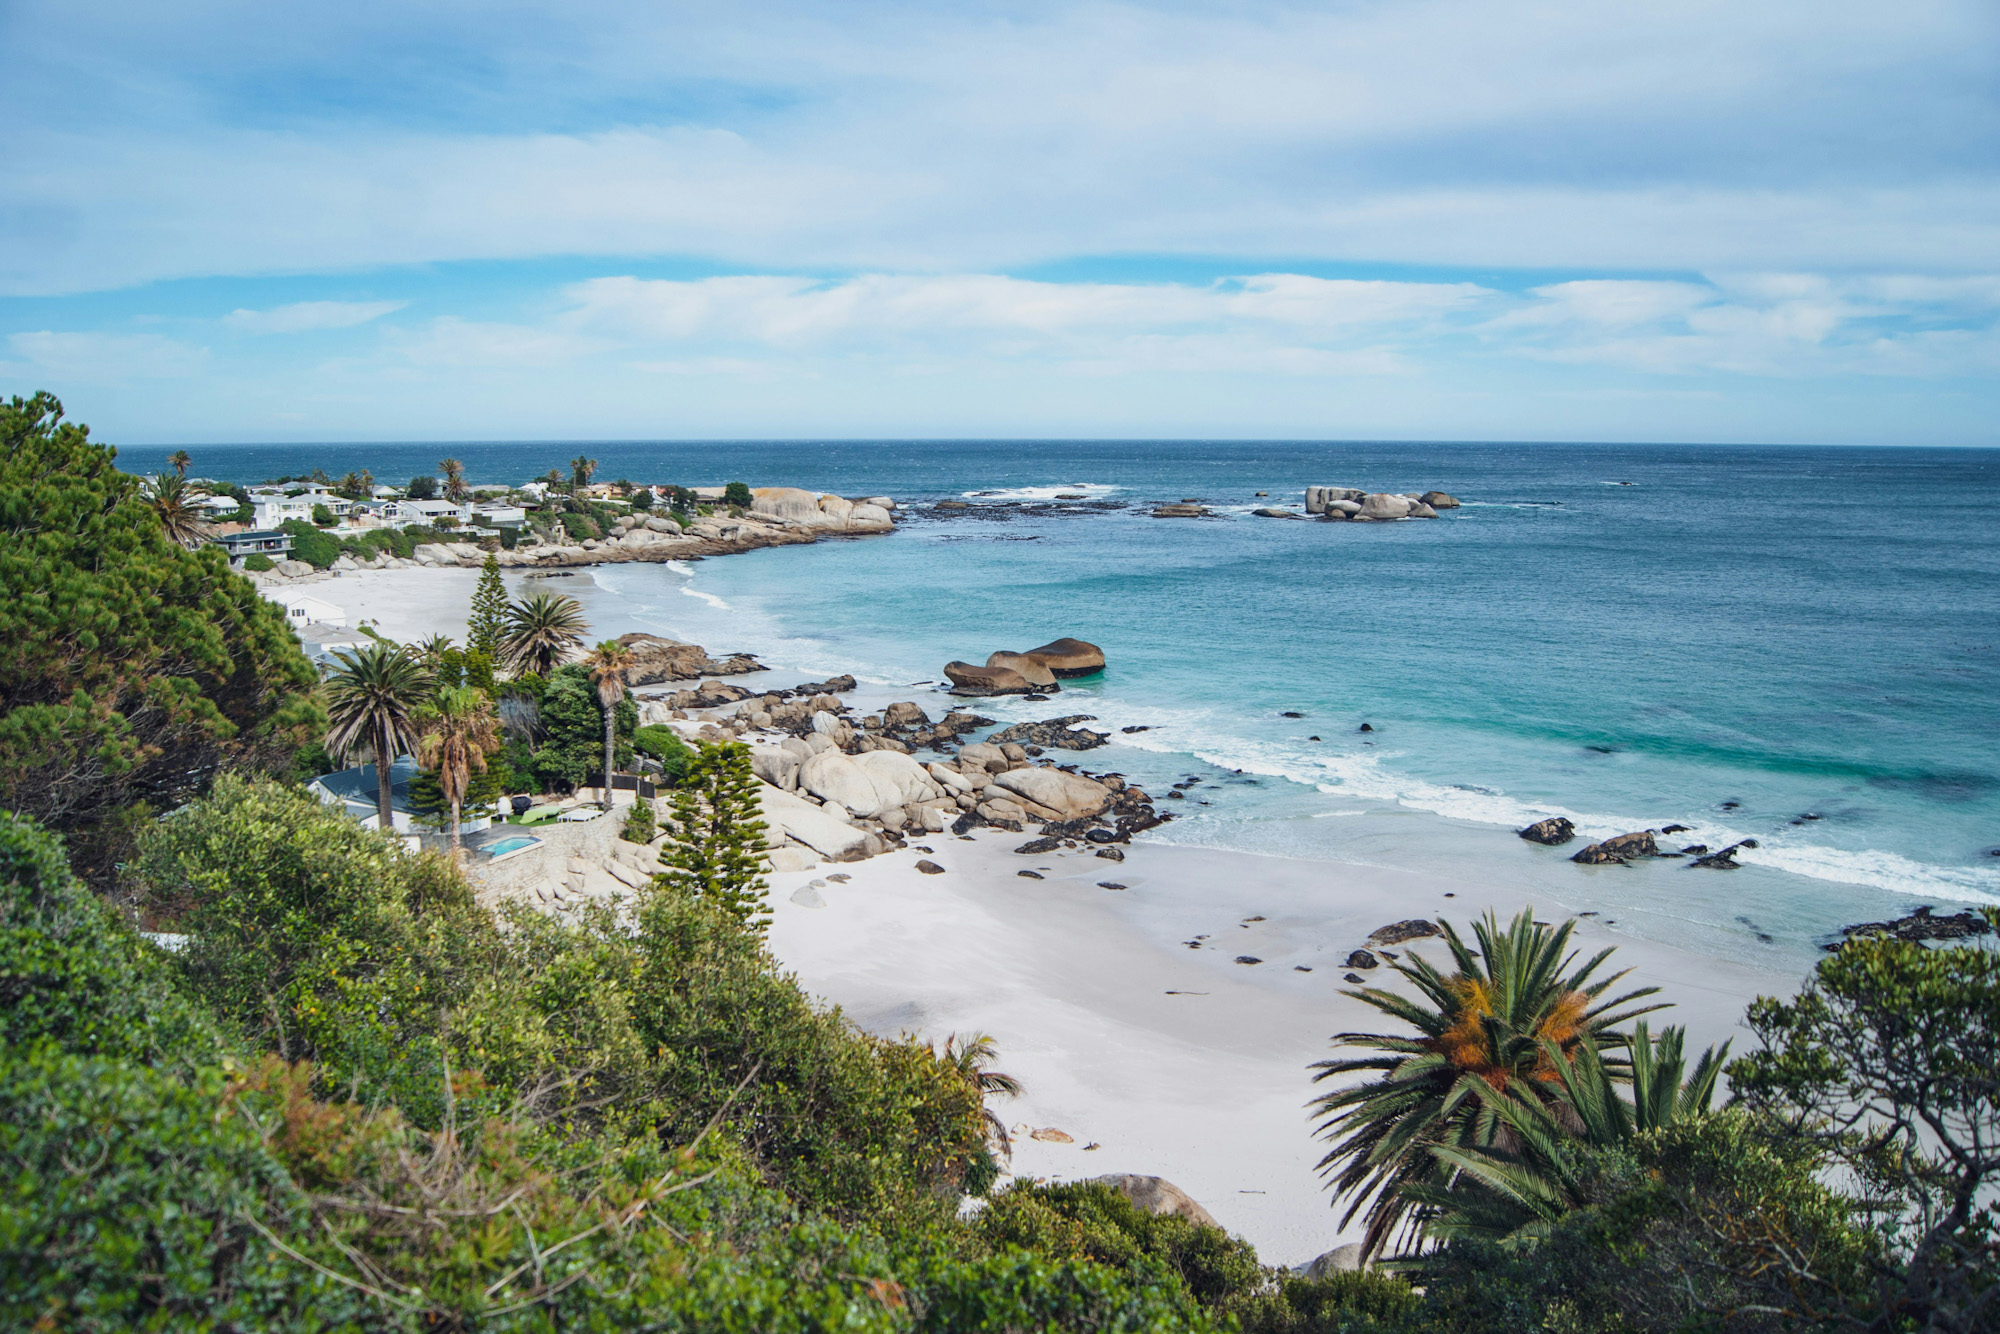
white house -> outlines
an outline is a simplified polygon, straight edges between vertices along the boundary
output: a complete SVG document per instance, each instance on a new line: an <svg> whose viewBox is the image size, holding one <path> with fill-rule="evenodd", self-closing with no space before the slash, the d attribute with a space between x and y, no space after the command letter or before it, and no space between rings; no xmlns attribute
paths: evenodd
<svg viewBox="0 0 2000 1334"><path fill-rule="evenodd" d="M518 527L526 522L527 512L523 507L497 502L475 504L472 510L472 518L482 524L492 527Z"/></svg>
<svg viewBox="0 0 2000 1334"><path fill-rule="evenodd" d="M344 629L347 624L346 614L343 608L300 590L277 588L264 589L266 595L286 608L288 621L295 629L308 623Z"/></svg>
<svg viewBox="0 0 2000 1334"><path fill-rule="evenodd" d="M422 521L434 525L439 519L450 518L463 525L472 521L471 507L447 500L405 500L399 503L401 508L406 514L412 511L422 516Z"/></svg>
<svg viewBox="0 0 2000 1334"><path fill-rule="evenodd" d="M280 494L252 492L251 497L254 509L253 526L260 529L277 529L286 521L311 522L313 507L316 502L308 493L293 498Z"/></svg>

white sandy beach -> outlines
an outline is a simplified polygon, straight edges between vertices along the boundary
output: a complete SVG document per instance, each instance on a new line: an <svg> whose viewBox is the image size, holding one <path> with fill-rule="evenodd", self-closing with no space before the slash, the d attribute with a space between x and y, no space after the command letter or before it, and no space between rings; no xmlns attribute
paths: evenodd
<svg viewBox="0 0 2000 1334"><path fill-rule="evenodd" d="M1025 858L1010 851L1023 837L986 830L970 842L942 834L918 841L946 873L919 874L912 848L859 863L772 877L772 949L810 991L841 1005L856 1022L876 1033L916 1032L936 1041L953 1032L987 1032L997 1040L1000 1068L1022 1079L1027 1091L1001 1111L1016 1132L1015 1172L1060 1181L1124 1171L1165 1177L1189 1192L1226 1227L1251 1241L1267 1263L1299 1264L1359 1234L1342 1235L1313 1169L1325 1148L1311 1137L1309 1064L1328 1055L1331 1033L1394 1027L1372 1007L1342 996L1343 959L1374 929L1401 918L1446 916L1462 929L1488 907L1507 917L1523 905L1486 896L1473 884L1380 869L1148 843L1131 847L1122 866L1082 851ZM1609 944L1620 947L1605 971L1633 967L1627 986L1658 984L1677 1006L1652 1022L1686 1024L1697 1044L1747 1039L1738 1022L1752 996L1793 990L1797 981L1628 937L1585 920L1576 937L1584 957ZM1033 1141L1025 1128L1059 1128L1073 1143ZM825 907L801 907L791 896L811 883ZM1408 946L1444 963L1441 940ZM1043 881L1019 877L1019 869L1041 869ZM847 884L825 882L829 872L850 874ZM1385 966L1370 981L1395 977Z"/></svg>
<svg viewBox="0 0 2000 1334"><path fill-rule="evenodd" d="M984 831L971 841L935 834L872 860L771 876L772 950L806 987L878 1034L991 1033L1003 1068L1025 1082L1025 1096L999 1109L1016 1132L1015 1171L1065 1181L1120 1171L1163 1176L1186 1190L1271 1263L1299 1264L1345 1241L1313 1169L1325 1147L1311 1137L1309 1064L1328 1055L1331 1033L1389 1026L1373 1008L1342 996L1343 961L1376 928L1406 917L1448 918L1462 929L1490 907L1504 919L1524 906L1519 888L1483 888L1473 867L1462 878L1147 842L1130 847L1122 865L1079 851L1025 858L1010 851L1028 836ZM1653 1021L1688 1025L1696 1045L1748 1038L1738 1024L1751 997L1794 990L1799 979L1700 956L1584 919L1576 940L1583 954L1618 945L1608 970L1634 968L1626 986L1659 985L1676 1006ZM355 573L315 585L314 592L398 639L462 633L476 570ZM1553 892L1536 903L1544 920L1560 920L1564 909ZM1027 1130L1057 1128L1073 1142L1033 1141ZM811 884L824 907L803 907L792 895ZM1409 946L1442 963L1441 941ZM915 871L924 856L947 868L940 876ZM854 699L858 708L880 707L876 689ZM551 581L555 588L588 580L583 571ZM636 627L606 622L593 635Z"/></svg>

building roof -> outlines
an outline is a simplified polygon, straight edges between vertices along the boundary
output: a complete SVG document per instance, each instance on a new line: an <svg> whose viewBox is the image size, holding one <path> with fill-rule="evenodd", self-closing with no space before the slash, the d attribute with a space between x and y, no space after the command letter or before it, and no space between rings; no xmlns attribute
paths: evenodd
<svg viewBox="0 0 2000 1334"><path fill-rule="evenodd" d="M289 542L291 534L279 529L249 529L218 536L215 540L225 545L280 540Z"/></svg>
<svg viewBox="0 0 2000 1334"><path fill-rule="evenodd" d="M320 776L313 783L332 795L354 805L365 807L370 814L374 812L378 796L376 768L372 763ZM410 783L417 771L417 765L412 757L404 756L390 766L392 810L410 812Z"/></svg>

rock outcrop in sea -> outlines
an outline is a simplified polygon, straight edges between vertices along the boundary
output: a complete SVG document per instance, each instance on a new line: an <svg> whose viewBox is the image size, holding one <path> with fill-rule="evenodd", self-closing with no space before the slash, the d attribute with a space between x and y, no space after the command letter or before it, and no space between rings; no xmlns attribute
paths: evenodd
<svg viewBox="0 0 2000 1334"><path fill-rule="evenodd" d="M1094 675L1105 670L1105 658L1099 646L1073 638L1063 638L1025 652L998 651L989 655L984 666L956 660L945 665L942 673L951 681L954 695L992 695L1048 693L1060 689L1058 678L1070 679Z"/></svg>
<svg viewBox="0 0 2000 1334"><path fill-rule="evenodd" d="M1328 521L1392 522L1407 519L1428 519L1438 517L1438 509L1460 508L1461 502L1445 493L1434 491L1422 493L1373 493L1357 488L1310 486L1306 488L1306 513Z"/></svg>

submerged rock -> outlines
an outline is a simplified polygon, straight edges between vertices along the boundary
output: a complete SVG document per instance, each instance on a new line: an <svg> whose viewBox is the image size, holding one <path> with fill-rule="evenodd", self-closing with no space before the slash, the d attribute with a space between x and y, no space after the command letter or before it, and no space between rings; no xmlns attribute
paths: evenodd
<svg viewBox="0 0 2000 1334"><path fill-rule="evenodd" d="M1888 921L1851 924L1842 929L1844 941L1824 948L1835 950L1848 940L1875 937L1886 937L1909 942L1966 939L1992 934L1993 927L1980 913L1969 910L1953 915L1935 916L1932 906L1920 906L1904 917Z"/></svg>
<svg viewBox="0 0 2000 1334"><path fill-rule="evenodd" d="M1625 834L1587 846L1570 859L1574 862L1585 864L1626 864L1631 858L1658 856L1658 850L1653 832L1649 830Z"/></svg>

